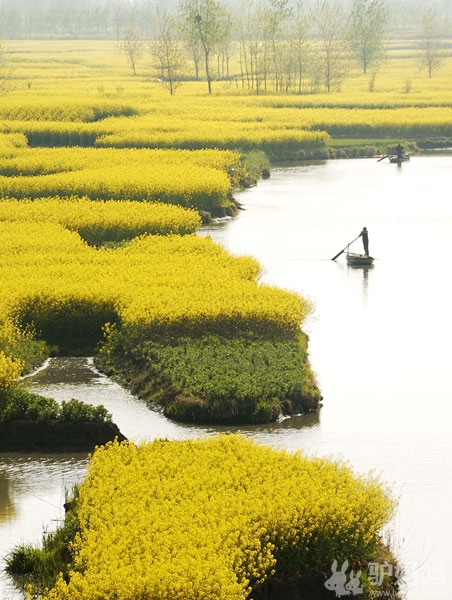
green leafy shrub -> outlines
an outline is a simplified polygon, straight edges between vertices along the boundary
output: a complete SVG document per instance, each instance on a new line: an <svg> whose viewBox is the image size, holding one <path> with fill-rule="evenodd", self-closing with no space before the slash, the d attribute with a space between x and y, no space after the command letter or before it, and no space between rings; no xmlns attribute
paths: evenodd
<svg viewBox="0 0 452 600"><path fill-rule="evenodd" d="M76 399L72 399L69 401L63 401L62 403L60 415L60 420L68 422L111 422L111 414L107 411L103 405L93 406Z"/></svg>
<svg viewBox="0 0 452 600"><path fill-rule="evenodd" d="M59 419L60 411L60 406L56 400L32 393L22 388L18 388L12 391L9 409L6 414L6 420L15 420L15 419L40 421L40 422Z"/></svg>
<svg viewBox="0 0 452 600"><path fill-rule="evenodd" d="M21 545L16 547L6 560L6 571L11 574L19 575L23 575L34 572L40 571L43 567L41 550L29 545Z"/></svg>
<svg viewBox="0 0 452 600"><path fill-rule="evenodd" d="M69 401L63 401L61 407L56 400L36 394L32 393L21 387L19 387L11 391L9 398L8 407L5 414L5 421L18 420L25 420L43 422L53 421L72 422L96 422L100 423L111 422L112 416L108 412L103 405L93 406L85 403L79 400L73 399Z"/></svg>

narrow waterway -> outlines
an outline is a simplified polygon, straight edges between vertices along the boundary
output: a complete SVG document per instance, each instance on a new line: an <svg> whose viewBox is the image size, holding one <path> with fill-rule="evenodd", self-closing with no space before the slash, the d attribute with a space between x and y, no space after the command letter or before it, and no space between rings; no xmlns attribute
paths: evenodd
<svg viewBox="0 0 452 600"><path fill-rule="evenodd" d="M406 599L448 598L448 548L452 533L450 514L452 498L451 374L452 294L449 265L452 248L452 205L449 189L452 172L452 157L416 157L400 167L375 160L336 161L274 169L271 178L240 194L239 199L245 208L236 219L205 228L200 235L209 235L233 253L255 255L263 266L262 281L296 291L312 299L317 309L304 328L310 335L310 357L325 399L322 412L289 419L278 424L240 429L266 444L347 459L357 471L376 470L400 498L398 513L390 528L394 549L406 571ZM0 454L0 560L17 543L39 540L44 529L53 528L62 517L64 496L86 471L86 456L32 456ZM123 433L134 440L211 435L221 428L181 426L148 409L125 390L94 370L91 359L56 359L27 382L33 390L62 400L74 397L106 406ZM364 225L369 229L370 252L376 259L372 268L348 268L343 255L333 262L331 258L358 235ZM0 599L7 600L22 598L0 575ZM360 251L360 241L350 249Z"/></svg>

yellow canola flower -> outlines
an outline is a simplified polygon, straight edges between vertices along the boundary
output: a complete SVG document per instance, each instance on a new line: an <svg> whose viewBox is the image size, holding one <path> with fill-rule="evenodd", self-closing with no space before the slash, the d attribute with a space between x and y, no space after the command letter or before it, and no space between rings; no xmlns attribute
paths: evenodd
<svg viewBox="0 0 452 600"><path fill-rule="evenodd" d="M103 241L119 241L132 238L146 233L158 235L193 233L202 223L197 211L159 202L136 202L128 200L114 200L94 202L85 197L81 198L75 197L66 198L52 197L32 201L28 199L17 200L13 199L6 199L0 202L0 221L33 222L47 222L58 223L71 230L76 231L86 240L91 243L99 244Z"/></svg>
<svg viewBox="0 0 452 600"><path fill-rule="evenodd" d="M139 326L150 331L189 332L214 329L217 333L248 330L258 333L296 333L311 309L310 303L294 293L257 283L260 266L255 259L248 257L234 257L211 240L194 235L146 236L138 238L118 249L92 248L81 240L78 234L55 223L21 221L11 222L0 221L0 243L3 249L0 258L0 317L17 316L23 324L34 324L38 333L51 324L56 311L68 325L79 309L88 315L105 315L104 322L112 320L112 312L123 325Z"/></svg>
<svg viewBox="0 0 452 600"><path fill-rule="evenodd" d="M138 201L158 201L190 207L202 208L225 205L231 185L228 173L231 169L239 168L240 157L235 151L203 150L198 151L100 148L41 148L37 149L25 147L20 149L0 165L0 195L4 197L21 198L69 197L74 196L87 197L93 200L121 200L125 198Z"/></svg>
<svg viewBox="0 0 452 600"><path fill-rule="evenodd" d="M21 374L23 367L23 361L6 355L3 351L0 351L0 392L7 392L14 384Z"/></svg>
<svg viewBox="0 0 452 600"><path fill-rule="evenodd" d="M206 439L171 442L161 439L145 445L112 443L97 449L91 459L88 475L80 487L77 503L81 529L73 544L74 568L68 583L60 579L52 590L45 594L43 600L93 600L100 598L163 600L199 598L225 600L246 600L253 585L265 580L276 571L280 575L330 567L333 551L338 559L345 555L366 559L372 556L382 526L391 516L394 505L385 487L369 476L357 476L345 465L261 446L240 435L225 435ZM350 536L350 527L359 537ZM334 522L334 534L329 526Z"/></svg>
<svg viewBox="0 0 452 600"><path fill-rule="evenodd" d="M20 133L6 134L0 133L0 156L3 160L6 159L10 159L18 155L21 148L25 148L27 145L27 140L24 134Z"/></svg>

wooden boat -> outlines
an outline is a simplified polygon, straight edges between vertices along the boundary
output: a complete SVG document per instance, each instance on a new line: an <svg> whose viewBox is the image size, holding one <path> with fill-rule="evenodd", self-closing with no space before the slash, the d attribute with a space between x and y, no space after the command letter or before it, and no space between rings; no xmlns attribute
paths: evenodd
<svg viewBox="0 0 452 600"><path fill-rule="evenodd" d="M405 153L401 155L403 156L393 156L389 157L390 163L395 163L399 164L410 160L410 155L406 153Z"/></svg>
<svg viewBox="0 0 452 600"><path fill-rule="evenodd" d="M352 266L369 266L373 264L374 258L368 255L349 252L347 252L346 257L348 264Z"/></svg>

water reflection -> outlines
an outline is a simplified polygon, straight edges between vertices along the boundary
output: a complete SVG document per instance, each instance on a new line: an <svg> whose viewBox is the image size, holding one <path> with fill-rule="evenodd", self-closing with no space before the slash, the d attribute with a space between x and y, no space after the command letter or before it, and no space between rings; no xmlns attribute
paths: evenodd
<svg viewBox="0 0 452 600"><path fill-rule="evenodd" d="M0 522L6 522L12 519L15 515L16 511L13 499L13 488L11 480L8 476L4 471L0 469Z"/></svg>
<svg viewBox="0 0 452 600"><path fill-rule="evenodd" d="M366 307L368 304L368 294L369 276L369 272L374 269L374 264L370 265L363 266L353 265L347 265L347 268L353 271L357 271L362 273L361 287L362 291L362 305Z"/></svg>
<svg viewBox="0 0 452 600"><path fill-rule="evenodd" d="M24 379L25 385L29 387L62 383L68 384L83 385L95 382L99 375L94 369L89 368L92 363L91 358L88 365L86 359L75 360L69 356L56 359L50 359L38 370Z"/></svg>
<svg viewBox="0 0 452 600"><path fill-rule="evenodd" d="M82 480L86 472L87 458L86 454L65 455L27 455L19 453L0 454L0 600L22 600L24 596L4 571L6 555L17 545L25 543L40 545L44 531L54 530L64 519L64 503L67 495L72 493L74 485Z"/></svg>

